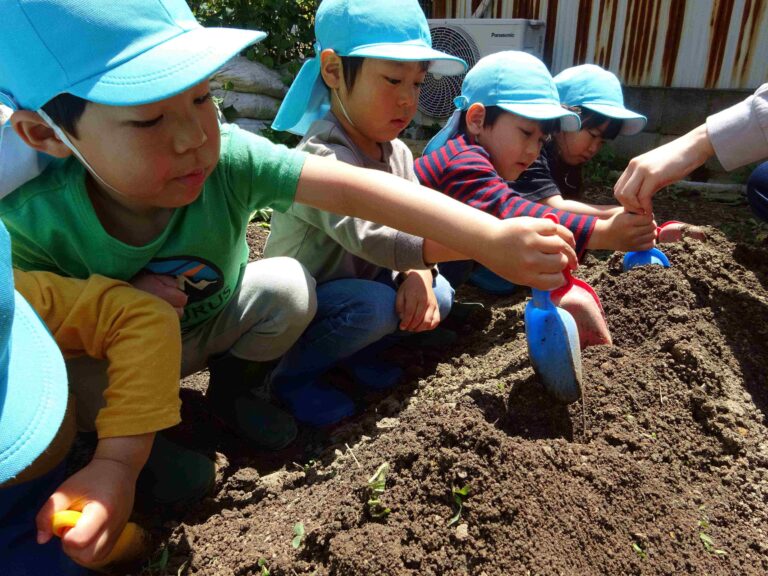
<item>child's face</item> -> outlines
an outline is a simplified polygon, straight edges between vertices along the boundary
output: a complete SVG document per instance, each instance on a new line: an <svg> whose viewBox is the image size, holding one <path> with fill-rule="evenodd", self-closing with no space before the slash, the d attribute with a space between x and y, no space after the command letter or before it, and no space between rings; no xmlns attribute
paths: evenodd
<svg viewBox="0 0 768 576"><path fill-rule="evenodd" d="M491 161L498 173L506 180L515 180L536 160L547 137L541 129L540 123L514 114L505 112L499 116L493 126L480 128L476 138L477 142L489 153Z"/></svg>
<svg viewBox="0 0 768 576"><path fill-rule="evenodd" d="M75 144L98 175L118 192L106 189L97 181L93 182L102 192L129 209L140 211L156 208L174 208L190 204L199 196L205 180L215 168L219 157L220 137L216 110L210 96L208 80L171 98L146 105L126 107L89 103L77 125L78 138L72 138Z"/></svg>
<svg viewBox="0 0 768 576"><path fill-rule="evenodd" d="M363 62L351 91L347 90L345 83L341 81L338 94L354 126L347 126L343 114L334 108L334 114L345 124L345 128L356 143L365 151L375 157L380 154L378 144L394 140L408 126L416 112L420 91L426 72L419 62L405 62L366 58Z"/></svg>
<svg viewBox="0 0 768 576"><path fill-rule="evenodd" d="M565 132L557 133L555 137L560 157L567 164L573 166L581 165L585 163L595 156L605 142L603 135L604 130L608 127L608 122L605 123L599 127L579 130L578 132Z"/></svg>

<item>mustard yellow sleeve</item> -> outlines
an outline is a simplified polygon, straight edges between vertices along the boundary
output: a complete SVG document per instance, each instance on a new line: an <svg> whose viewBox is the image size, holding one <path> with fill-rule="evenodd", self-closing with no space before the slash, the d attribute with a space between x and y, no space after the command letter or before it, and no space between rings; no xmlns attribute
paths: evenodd
<svg viewBox="0 0 768 576"><path fill-rule="evenodd" d="M137 435L160 430L177 424L180 420L179 380L180 376L181 341L178 317L170 305L152 295L135 289L127 283L95 275L86 280L67 278L49 272L26 272L14 270L15 287L37 312L48 327L65 356L87 355L109 361L108 388L104 393L106 405L98 414L95 424L100 438Z"/></svg>

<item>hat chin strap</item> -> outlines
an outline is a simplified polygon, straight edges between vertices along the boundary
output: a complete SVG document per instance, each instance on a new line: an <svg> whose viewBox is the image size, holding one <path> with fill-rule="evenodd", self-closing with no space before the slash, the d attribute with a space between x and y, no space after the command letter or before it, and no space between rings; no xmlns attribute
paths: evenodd
<svg viewBox="0 0 768 576"><path fill-rule="evenodd" d="M66 134L50 117L42 108L37 110L37 112L49 126L60 140L66 145L75 156L85 167L89 172L101 185L115 194L122 195L122 193L110 185L102 178L98 174L88 162L78 149L74 145Z"/></svg>

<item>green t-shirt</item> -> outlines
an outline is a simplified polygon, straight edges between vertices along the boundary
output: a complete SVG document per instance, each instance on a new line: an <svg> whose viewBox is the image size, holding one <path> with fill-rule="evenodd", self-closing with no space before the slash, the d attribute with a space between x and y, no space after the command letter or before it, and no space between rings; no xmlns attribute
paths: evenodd
<svg viewBox="0 0 768 576"><path fill-rule="evenodd" d="M175 276L188 299L181 328L188 329L216 315L229 300L238 286L248 258L246 229L252 213L267 206L283 212L292 204L306 154L276 145L263 138L227 124L221 128L221 153L218 165L206 182L198 199L186 206L176 209L164 231L149 244L137 247L126 244L109 235L98 220L86 190L84 166L72 158L56 161L42 174L0 201L0 215L11 234L14 266L26 270L53 271L69 277L86 278L95 273L126 281L142 271Z"/></svg>

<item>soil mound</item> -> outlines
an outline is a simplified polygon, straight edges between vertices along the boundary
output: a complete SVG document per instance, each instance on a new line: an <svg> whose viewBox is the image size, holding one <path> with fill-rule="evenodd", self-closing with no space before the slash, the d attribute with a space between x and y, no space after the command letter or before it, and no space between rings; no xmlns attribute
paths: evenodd
<svg viewBox="0 0 768 576"><path fill-rule="evenodd" d="M768 574L768 377L768 256L766 249L734 245L713 228L707 241L664 246L673 268L647 267L623 273L619 254L602 260L592 255L577 274L591 283L601 297L615 345L590 348L583 352L585 399L566 408L546 397L527 360L522 319L526 294L490 299L468 288L459 295L464 300L482 300L487 308L454 327L461 338L446 350L398 349L392 352L407 369L409 380L388 397L376 399L361 417L321 439L325 450L315 459L267 473L260 457L242 452L227 452L216 494L187 513L171 533L172 569L185 564L188 574L294 574L339 575L680 574ZM390 468L379 509L372 505L368 479L384 461ZM296 549L292 544L297 522L306 532ZM383 507L392 510L381 517L371 514Z"/></svg>

